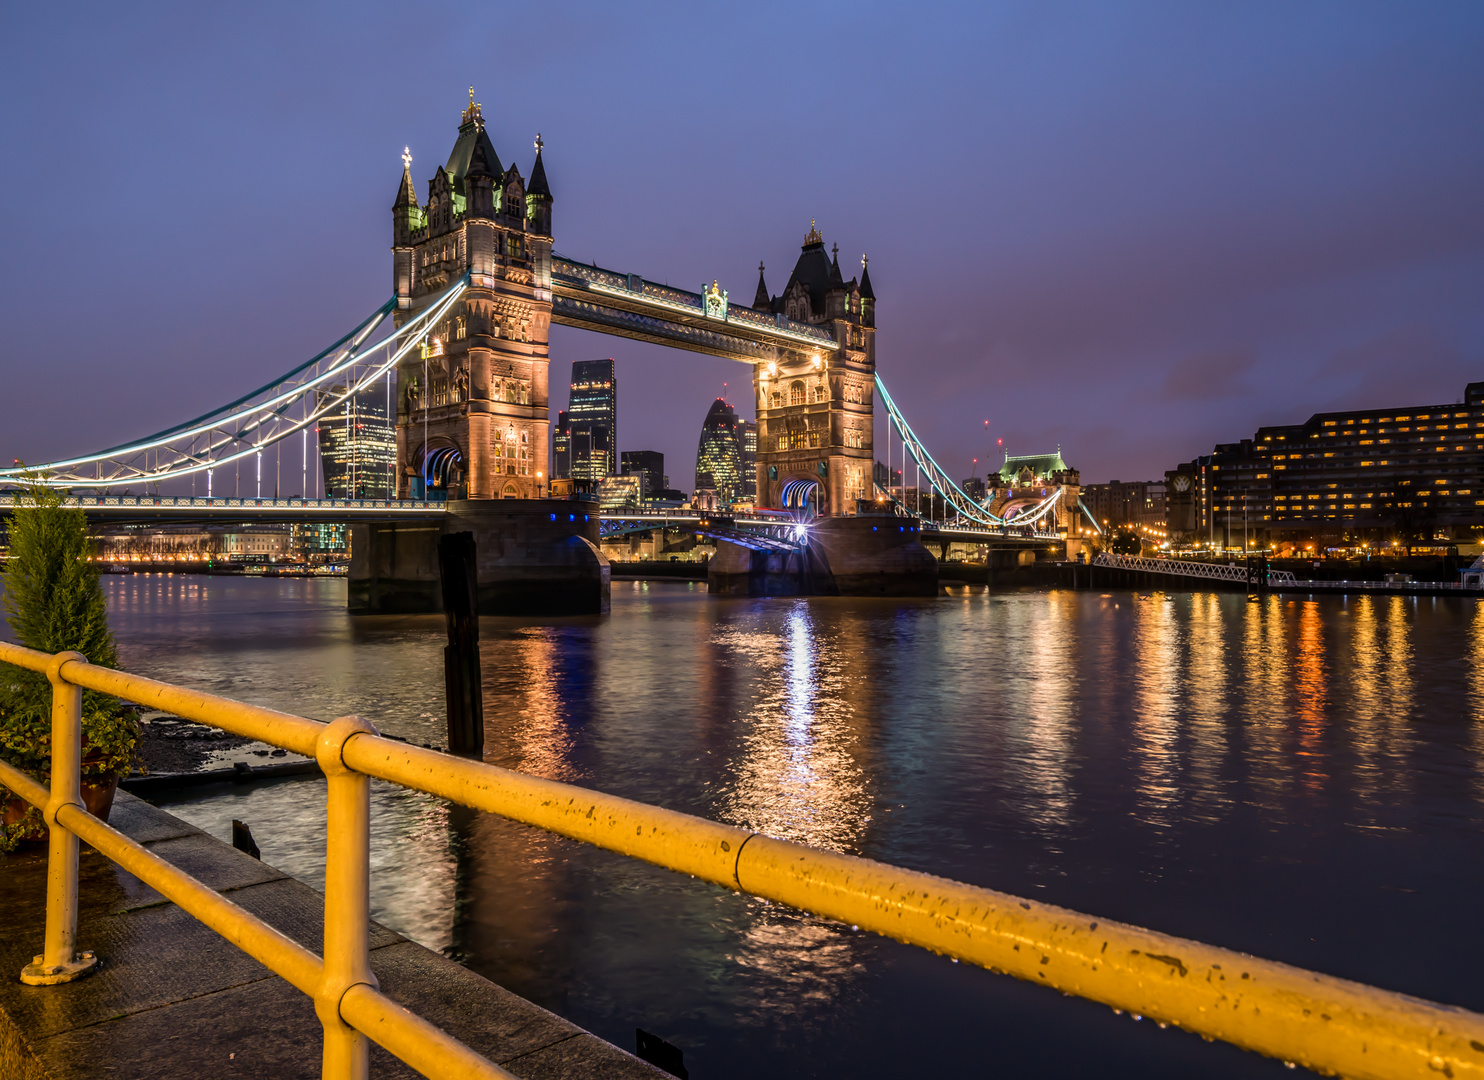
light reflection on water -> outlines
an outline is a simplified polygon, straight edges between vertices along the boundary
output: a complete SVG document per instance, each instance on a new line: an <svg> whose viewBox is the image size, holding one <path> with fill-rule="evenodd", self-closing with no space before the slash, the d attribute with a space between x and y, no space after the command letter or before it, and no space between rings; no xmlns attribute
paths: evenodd
<svg viewBox="0 0 1484 1080"><path fill-rule="evenodd" d="M713 600L691 585L620 583L609 619L482 620L488 760L820 846L905 865L1479 1009L1484 1007L1484 979L1471 959L1484 945L1471 902L1483 883L1484 607L1471 601L1199 594L989 593L965 589L935 601ZM1282 1066L1128 1020L883 940L547 835L374 784L376 917L434 948L450 947L475 969L625 1046L640 1025L681 1044L696 1078L1000 1072L1006 1075L1277 1076ZM138 672L321 718L355 712L414 742L442 742L442 618L347 618L342 582L139 577L107 579L125 663ZM322 874L323 786L302 782L201 797L171 810L226 838L232 816L250 821L267 860L316 885Z"/></svg>

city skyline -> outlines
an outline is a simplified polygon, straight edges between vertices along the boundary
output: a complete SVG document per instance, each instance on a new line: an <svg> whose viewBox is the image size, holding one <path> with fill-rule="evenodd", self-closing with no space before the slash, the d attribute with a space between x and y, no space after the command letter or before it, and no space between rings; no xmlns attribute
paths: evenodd
<svg viewBox="0 0 1484 1080"><path fill-rule="evenodd" d="M1484 350L1484 212L1481 208L1484 13L1477 8L1253 7L1234 12L1075 8L1071 19L1019 5L927 14L903 27L887 8L864 6L823 56L806 45L834 20L807 12L781 40L761 21L612 14L574 4L556 52L489 61L500 20L476 14L446 41L402 42L389 7L344 20L327 11L299 14L295 34L266 37L246 13L203 12L185 28L157 8L125 15L103 7L73 28L50 8L15 13L3 78L14 99L56 70L76 68L69 93L27 96L31 107L2 121L13 166L2 179L12 257L0 273L11 302L28 313L1 348L11 389L0 409L5 454L41 461L83 451L79 430L119 443L214 405L303 359L385 294L386 204L408 145L422 178L441 160L469 82L488 101L535 81L544 91L500 108L490 132L500 153L527 161L536 132L543 131L560 219L558 250L692 289L716 278L736 297L751 296L759 261L781 276L812 217L851 271L867 252L880 297L881 370L909 415L933 418L934 452L957 474L985 455L983 419L1011 453L1068 446L1093 480L1149 476L1261 426L1332 409L1441 401L1477 375ZM824 127L872 135L910 175L888 202L921 210L884 214L880 186L817 154L769 181L797 136L772 122L800 92L824 102ZM721 141L704 126L673 139L644 138L627 102L592 92L615 81L666 100L748 101L745 137ZM686 400L748 382L743 366L620 341L611 350L635 384ZM106 184L54 167L82 114L110 165ZM65 288L84 249L89 271L115 283L78 311ZM551 336L558 361L608 350L588 333L558 327ZM407 92L375 74L392 59L436 72ZM367 59L348 77L308 61L333 43ZM661 433L659 449L680 462L693 435L689 422ZM633 398L635 430L659 430L665 404ZM886 59L929 47L937 59L930 79ZM640 200L605 178L628 172L647 177ZM206 160L215 163L212 184L176 183ZM208 56L181 43L199 32L222 44ZM809 55L803 87L770 75L798 70ZM65 407L77 427L44 421ZM265 93L267 70L289 74ZM204 259L210 274L178 272ZM646 205L690 208L655 216Z"/></svg>

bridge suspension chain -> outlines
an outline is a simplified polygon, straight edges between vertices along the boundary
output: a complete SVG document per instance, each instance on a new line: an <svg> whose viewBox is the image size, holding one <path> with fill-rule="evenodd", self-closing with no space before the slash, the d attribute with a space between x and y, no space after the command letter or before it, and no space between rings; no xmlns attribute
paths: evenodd
<svg viewBox="0 0 1484 1080"><path fill-rule="evenodd" d="M875 377L875 386L880 399L886 408L890 426L896 430L905 454L910 455L931 488L955 513L954 519L946 524L995 529L1029 527L1042 520L1054 510L1061 496L1059 489L1036 505L1009 517L993 514L985 504L976 500L955 483L931 455L904 416L878 373ZM885 493L905 511L918 517L922 516L920 510L907 506L890 494L889 490ZM906 480L904 457L903 462L903 484Z"/></svg>
<svg viewBox="0 0 1484 1080"><path fill-rule="evenodd" d="M309 432L320 418L374 385L429 335L468 286L467 274L457 280L420 314L372 345L365 344L396 308L396 297L390 299L349 332L315 356L268 383L208 413L146 437L85 456L38 464L0 469L0 482L26 482L66 488L114 488L192 476L238 462L301 432Z"/></svg>

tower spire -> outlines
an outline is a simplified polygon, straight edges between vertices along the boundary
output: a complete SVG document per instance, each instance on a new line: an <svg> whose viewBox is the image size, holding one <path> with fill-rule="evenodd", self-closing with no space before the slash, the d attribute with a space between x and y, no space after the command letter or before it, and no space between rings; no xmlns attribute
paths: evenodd
<svg viewBox="0 0 1484 1080"><path fill-rule="evenodd" d="M768 311L772 308L771 298L765 282L764 273L764 265L760 260L759 267L759 280L753 306L755 310Z"/></svg>
<svg viewBox="0 0 1484 1080"><path fill-rule="evenodd" d="M415 192L415 187L410 172L412 158L409 147L404 147L402 158L404 169L402 178L393 209L409 207L415 207L419 205Z"/></svg>
<svg viewBox="0 0 1484 1080"><path fill-rule="evenodd" d="M544 141L538 131L534 142L536 157L528 188L528 194L550 196L550 191L544 167L542 154L544 146Z"/></svg>
<svg viewBox="0 0 1484 1080"><path fill-rule="evenodd" d="M862 275L859 287L861 297L864 299L874 300L875 299L869 276L868 265L869 261L868 256L862 254Z"/></svg>
<svg viewBox="0 0 1484 1080"><path fill-rule="evenodd" d="M482 127L482 107L474 99L474 90L471 84L469 88L469 103L461 116L461 126L478 120Z"/></svg>

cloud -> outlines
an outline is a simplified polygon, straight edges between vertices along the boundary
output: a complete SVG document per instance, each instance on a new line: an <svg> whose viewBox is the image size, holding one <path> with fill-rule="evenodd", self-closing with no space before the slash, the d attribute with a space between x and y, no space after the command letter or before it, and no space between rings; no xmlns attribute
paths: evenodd
<svg viewBox="0 0 1484 1080"><path fill-rule="evenodd" d="M1241 377L1254 366L1254 358L1249 354L1231 351L1194 353L1177 361L1167 374L1158 397L1168 401L1208 401L1244 395L1250 392Z"/></svg>
<svg viewBox="0 0 1484 1080"><path fill-rule="evenodd" d="M1355 346L1336 351L1319 367L1304 396L1326 411L1348 409L1439 404L1461 400L1467 382L1484 377L1484 364L1470 360L1456 347L1423 326L1405 326L1377 336Z"/></svg>

